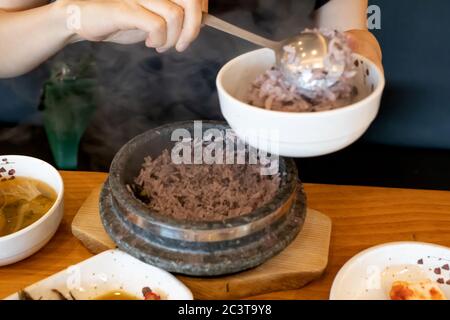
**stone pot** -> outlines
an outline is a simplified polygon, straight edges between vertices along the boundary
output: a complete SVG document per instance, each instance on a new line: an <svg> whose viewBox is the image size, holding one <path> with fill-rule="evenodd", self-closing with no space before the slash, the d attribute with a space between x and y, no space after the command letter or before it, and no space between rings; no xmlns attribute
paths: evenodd
<svg viewBox="0 0 450 320"><path fill-rule="evenodd" d="M246 215L217 222L195 221L184 221L171 218L150 209L132 195L127 186L133 184L133 180L139 173L144 157L149 156L156 157L165 149L170 149L176 143L171 140L172 132L178 128L184 128L194 135L194 122L181 122L160 127L141 134L126 144L116 155L111 166L109 177L105 183L100 198L100 213L105 229L119 248L145 262L159 267L171 272L194 276L215 276L234 273L258 266L283 250L296 236L303 226L306 213L306 199L301 185L298 180L296 166L292 159L279 158L279 169L282 174L282 182L278 192L271 202ZM220 122L202 121L202 131L214 128L222 131L229 130L228 126Z"/></svg>

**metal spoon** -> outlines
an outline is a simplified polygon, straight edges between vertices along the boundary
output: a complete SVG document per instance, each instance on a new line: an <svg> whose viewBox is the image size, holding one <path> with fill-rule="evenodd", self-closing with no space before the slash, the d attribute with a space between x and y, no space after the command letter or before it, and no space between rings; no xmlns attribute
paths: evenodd
<svg viewBox="0 0 450 320"><path fill-rule="evenodd" d="M278 42L270 40L238 27L209 14L203 13L203 24L238 37L260 46L272 49L276 54L276 64L283 74L286 79L300 89L309 90L325 89L335 84L344 71L346 65L336 64L331 65L327 58L329 52L328 41L323 35L315 32L306 32L288 39ZM326 76L318 78L314 76L313 70L325 70Z"/></svg>

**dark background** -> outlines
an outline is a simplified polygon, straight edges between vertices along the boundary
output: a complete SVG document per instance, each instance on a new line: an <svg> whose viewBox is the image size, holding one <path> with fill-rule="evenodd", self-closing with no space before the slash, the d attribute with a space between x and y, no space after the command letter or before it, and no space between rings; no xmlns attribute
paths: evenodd
<svg viewBox="0 0 450 320"><path fill-rule="evenodd" d="M382 104L380 115L363 139L342 151L322 157L297 160L301 179L306 182L416 188L450 190L450 105L450 87L447 80L450 61L450 45L445 40L450 28L450 23L446 16L450 11L450 1L436 0L425 1L421 0L373 0L371 4L379 4L382 14L382 29L374 31L383 48L387 85ZM141 115L131 109L118 112L116 118L111 110L124 110L120 105L115 106L113 102L128 98L113 96L106 109L99 109L81 143L79 158L79 170L108 171L110 161L121 145L140 132L170 121L170 117L161 117L161 111ZM53 164L53 160L44 130L39 121L33 118L29 121L0 123L0 154L23 154L38 157ZM214 90L207 84L214 81L214 71L232 56L252 48L238 43L233 39L225 38L228 42L224 49L220 49L220 43L214 44L220 58L214 59L214 55L200 57L201 48L199 43L191 51L194 66L201 65L201 69L191 69L188 78L199 73L206 83L196 83L193 89L209 105L200 106L200 110L205 110L218 103ZM274 31L278 17L271 17L270 5L260 6L261 1L223 2L221 14L234 22L269 36L280 37ZM205 114L190 107L182 93L179 98L181 102L175 100L163 109L173 113L179 108L190 111L182 112L179 120L190 119L221 119L220 114L213 112ZM170 72L160 67L181 58L147 58L146 66L150 71ZM151 100L152 108L162 102L158 99L144 95L135 102ZM211 38L224 37L211 31L201 31ZM106 129L98 125L110 119L110 128ZM247 3L238 12L234 12L238 2ZM123 84L105 83L114 90ZM144 47L134 49L142 54ZM120 78L128 77L127 73L122 73ZM148 81L161 81L157 78ZM284 14L291 14L288 9Z"/></svg>

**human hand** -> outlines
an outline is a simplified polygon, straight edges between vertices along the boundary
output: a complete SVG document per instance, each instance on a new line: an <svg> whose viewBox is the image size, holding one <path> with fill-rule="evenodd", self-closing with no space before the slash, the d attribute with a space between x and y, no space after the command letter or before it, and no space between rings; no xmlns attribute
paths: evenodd
<svg viewBox="0 0 450 320"><path fill-rule="evenodd" d="M382 51L380 46L377 40L373 34L367 30L351 30L346 32L348 37L350 46L354 52L360 54L365 57L369 59L373 62L384 72L382 61Z"/></svg>
<svg viewBox="0 0 450 320"><path fill-rule="evenodd" d="M104 41L127 44L145 41L146 46L156 48L158 52L163 52L173 47L178 51L184 51L198 35L201 27L203 0L88 0L60 0L65 9L67 16L67 27L72 29L74 33L72 41L84 40L95 41Z"/></svg>

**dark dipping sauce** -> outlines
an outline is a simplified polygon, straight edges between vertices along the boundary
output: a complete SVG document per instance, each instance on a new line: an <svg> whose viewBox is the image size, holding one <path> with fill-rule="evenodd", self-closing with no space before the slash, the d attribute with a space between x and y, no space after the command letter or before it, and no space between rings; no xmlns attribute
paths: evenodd
<svg viewBox="0 0 450 320"><path fill-rule="evenodd" d="M112 291L100 296L95 298L94 300L142 300L137 297L126 292L122 291L118 290L120 291Z"/></svg>

